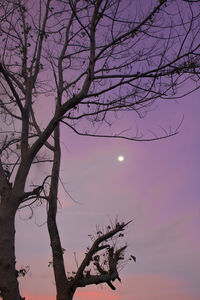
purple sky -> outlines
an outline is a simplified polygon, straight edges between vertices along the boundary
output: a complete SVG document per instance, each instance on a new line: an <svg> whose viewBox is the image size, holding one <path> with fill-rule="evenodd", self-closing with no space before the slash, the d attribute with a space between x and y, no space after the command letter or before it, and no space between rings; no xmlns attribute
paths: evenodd
<svg viewBox="0 0 200 300"><path fill-rule="evenodd" d="M184 114L184 121L177 136L154 142L134 142L118 140L87 138L77 136L65 129L62 139L62 156L61 177L68 191L79 204L70 200L61 187L59 196L62 206L58 214L58 222L63 246L66 250L65 254L66 264L72 270L76 270L73 253L75 250L79 261L90 241L87 235L94 232L97 225L108 225L110 219L114 221L116 217L125 221L132 219L135 221L127 228L128 255L133 253L137 258L136 264L131 262L121 272L122 284L117 284L117 290L113 292L106 287L91 287L78 290L74 300L98 299L111 300L200 300L199 272L200 258L199 220L200 168L200 121L199 114L200 110L199 91L178 102L161 103L156 109L152 110L144 120L138 120L134 114L129 114L121 120L116 122L116 128L126 129L131 125L134 131L136 121L139 128L147 134L149 129L157 133L161 132L160 126L176 128ZM38 226L44 223L46 217L45 208L37 208L32 220L27 220L29 212L20 212L16 218L17 232L17 266L30 265L31 269L25 279L21 279L22 294L30 300L50 300L55 299L55 288L52 269L47 266L51 259L51 255L46 225ZM38 172L45 175L48 170L36 168L33 178L38 176ZM123 163L118 162L116 157L121 154L126 158Z"/></svg>
<svg viewBox="0 0 200 300"><path fill-rule="evenodd" d="M175 101L165 100L152 106L146 117L140 120L134 112L127 112L118 119L113 120L113 132L120 132L126 129L129 135L136 134L137 129L146 136L151 137L163 135L164 131L174 131L185 116L178 134L172 137L152 142L134 142L116 139L101 139L77 136L67 128L62 127L62 160L60 176L67 192L74 198L73 202L60 184L59 193L60 205L57 218L63 247L67 250L64 255L67 271L76 271L74 251L79 264L90 242L88 235L95 232L96 226L106 226L117 219L125 221L133 220L126 232L125 239L128 245L127 256L136 255L137 263L131 262L121 271L122 284L116 282L117 291L112 291L106 286L95 286L79 289L73 300L200 300L199 268L200 264L200 241L199 236L200 220L199 215L200 173L200 90L182 99ZM30 269L25 278L20 279L21 294L29 300L55 300L55 286L52 269L47 266L52 257L46 223L46 208L44 204L34 210L33 217L29 210L19 211L16 218L16 256L18 268L29 265ZM136 21L146 12L148 7L159 1L146 1L144 7L142 1L126 1L132 4L123 13L132 17ZM52 114L54 101L50 96L40 100L37 119L43 125ZM39 184L49 173L49 165L34 165L27 184ZM153 54L153 62L157 64L156 59L164 43L151 53L151 44L156 42L150 39L140 40L134 49L144 48L147 53ZM136 60L136 50L134 72L141 69L143 73L152 59ZM91 61L85 53L81 61L73 62L79 75L80 69L88 71L84 59ZM64 76L70 83L77 72L66 69ZM51 84L52 74L45 67L40 79L44 76ZM52 54L57 53L61 46L52 42ZM96 44L101 46L104 29L101 29ZM199 42L193 39L199 28L196 24L196 29L188 39L192 38L194 45ZM170 50L174 54L177 44L167 43ZM37 19L37 0L33 8L33 18ZM188 12L180 9L186 4L182 0L182 5L176 7L186 16ZM161 37L165 40L164 33L170 33L172 28L163 30ZM120 154L126 159L121 163L117 159ZM110 66L116 63L119 52ZM51 48L51 42L47 41L47 49ZM75 93L72 85L69 95ZM164 27L162 17L158 23ZM35 97L34 108L39 104ZM55 17L54 24L60 26ZM77 90L83 79L76 85ZM184 36L184 30L178 34ZM80 62L84 63L79 70ZM174 13L172 5L169 9ZM178 18L177 24L183 20ZM75 29L79 27L75 21ZM132 35L133 41L137 35ZM83 39L83 46L87 42ZM119 89L112 92L118 93ZM110 85L109 79L106 84ZM166 59L170 59L170 54Z"/></svg>

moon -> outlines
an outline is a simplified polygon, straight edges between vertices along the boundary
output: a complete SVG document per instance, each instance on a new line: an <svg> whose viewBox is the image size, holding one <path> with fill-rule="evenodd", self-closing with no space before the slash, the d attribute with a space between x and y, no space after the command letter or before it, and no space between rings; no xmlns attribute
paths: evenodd
<svg viewBox="0 0 200 300"><path fill-rule="evenodd" d="M118 161L121 162L125 161L124 160L124 156L123 155L119 155L118 157Z"/></svg>

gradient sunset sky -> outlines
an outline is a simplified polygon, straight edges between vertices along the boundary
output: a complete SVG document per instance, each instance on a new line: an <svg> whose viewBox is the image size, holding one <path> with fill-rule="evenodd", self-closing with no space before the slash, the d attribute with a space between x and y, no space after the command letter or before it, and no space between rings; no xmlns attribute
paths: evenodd
<svg viewBox="0 0 200 300"><path fill-rule="evenodd" d="M199 202L200 188L200 92L198 91L186 98L171 102L162 102L151 110L145 119L140 120L132 113L128 113L121 119L115 121L116 130L130 128L134 131L136 126L145 134L149 135L149 129L157 134L163 133L161 127L167 130L176 128L184 115L184 120L179 130L179 134L169 138L153 142L132 142L123 140L101 139L80 137L63 128L62 143L62 154L61 177L66 189L78 203L72 201L60 186L59 198L62 205L58 213L58 222L63 246L66 250L65 255L66 266L75 271L74 251L80 261L90 241L87 234L95 232L96 225L107 225L116 218L126 221L133 219L133 223L127 229L126 240L128 244L127 256L133 254L138 258L136 263L130 262L121 272L122 284L116 283L117 291L112 291L106 286L97 286L79 289L75 295L74 300L170 300L200 300L199 270L200 262L200 241L199 237L200 219L200 206ZM51 257L46 222L45 207L36 209L33 217L29 220L29 211L19 212L16 219L16 237L17 263L18 267L29 265L30 270L26 277L20 280L22 295L26 296L28 300L55 300L55 287L52 269L47 267ZM48 174L48 169L36 167L31 179L37 178L39 174ZM125 159L122 163L117 161L118 155L124 155Z"/></svg>

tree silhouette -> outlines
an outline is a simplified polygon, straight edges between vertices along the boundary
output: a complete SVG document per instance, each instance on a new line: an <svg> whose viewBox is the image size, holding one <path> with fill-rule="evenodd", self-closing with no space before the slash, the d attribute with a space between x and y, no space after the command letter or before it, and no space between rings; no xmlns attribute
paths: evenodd
<svg viewBox="0 0 200 300"><path fill-rule="evenodd" d="M79 135L120 138L126 138L134 141L153 140L176 134L177 130L170 132L164 132L162 136L145 137L136 132L128 136L115 132L97 130L104 123L110 128L114 119L123 112L131 111L141 118L155 101L171 99L182 97L198 88L199 72L199 51L200 47L199 28L199 5L188 1L177 1L165 0L145 1L145 8L142 1L98 0L40 0L36 1L26 0L2 0L0 6L0 114L1 118L0 161L0 289L4 300L20 300L20 295L15 267L15 215L19 207L32 206L35 202L48 201L48 226L53 256L53 262L57 293L57 299L71 299L77 287L93 283L107 282L113 289L111 281L118 278L117 264L125 248L114 249L108 247L107 257L109 267L105 270L95 257L103 245L105 236L110 238L124 229L125 224L121 223L96 239L74 278L70 280L66 277L63 262L63 255L56 222L58 181L61 155L60 140L60 126L66 126ZM52 170L46 178L41 178L40 182L31 187L27 184L32 168L35 163L52 164ZM98 274L89 276L84 273L86 264L94 261ZM40 107L44 102L47 107L52 106L52 113L41 115ZM190 81L190 88L186 89L186 81Z"/></svg>

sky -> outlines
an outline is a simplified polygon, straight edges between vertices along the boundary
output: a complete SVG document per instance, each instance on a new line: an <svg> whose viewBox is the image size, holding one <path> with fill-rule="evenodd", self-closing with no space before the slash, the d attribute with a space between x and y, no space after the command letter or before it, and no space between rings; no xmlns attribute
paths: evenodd
<svg viewBox="0 0 200 300"><path fill-rule="evenodd" d="M120 132L126 130L127 134L133 135L139 130L144 136L153 137L162 135L166 132L175 131L181 123L178 134L165 139L149 142L137 142L119 139L80 137L63 126L61 135L62 159L60 177L65 189L60 184L59 191L59 205L57 221L62 243L62 247L66 249L64 256L67 271L76 271L75 254L79 264L91 242L88 236L96 231L96 226L106 226L117 219L126 222L133 220L125 232L125 242L128 246L126 255L128 259L132 253L136 258L136 264L132 260L121 270L120 275L122 282L114 282L116 290L111 290L105 285L81 288L75 293L74 300L200 300L199 270L200 262L200 240L199 235L200 217L200 154L200 90L177 101L164 100L150 107L147 115L140 120L135 112L126 112L113 122L113 132ZM19 279L21 295L29 300L55 300L55 285L52 268L47 266L51 260L51 251L46 222L46 207L43 205L34 209L34 214L28 209L18 211L16 218L16 260L18 270L28 265L30 269L25 277ZM49 174L49 165L35 165L29 178L29 184L39 182ZM53 108L49 103L49 99L43 100L38 108L41 119L52 115ZM124 161L118 162L119 155L124 155Z"/></svg>
<svg viewBox="0 0 200 300"><path fill-rule="evenodd" d="M125 239L128 245L127 257L131 254L136 256L137 262L127 264L121 272L122 283L116 283L116 292L105 286L95 286L79 289L75 295L74 300L91 300L95 299L112 300L200 300L199 270L200 260L200 241L199 237L200 219L200 206L199 202L200 188L199 182L200 176L200 120L199 116L200 106L200 92L198 91L186 98L175 101L162 102L151 110L143 120L137 119L133 113L128 113L120 120L115 121L116 130L131 127L133 131L136 125L146 135L150 130L158 134L162 132L161 126L168 130L177 128L184 115L184 119L177 135L162 140L151 142L133 142L125 140L99 139L78 136L63 127L61 177L65 187L75 201L71 200L60 186L59 197L61 203L58 213L58 223L63 247L67 250L64 255L67 270L76 270L74 259L74 251L80 262L86 248L91 243L88 234L95 232L96 225L108 225L117 218L126 221L133 220L126 231ZM35 210L33 218L29 219L30 214L28 210L19 212L16 219L16 254L18 267L29 265L30 269L25 278L20 279L22 294L29 300L55 300L55 286L52 269L48 267L48 263L51 259L51 255L47 230L45 207L40 207ZM33 180L38 177L38 172L47 173L46 169L36 168L32 176ZM117 160L118 155L123 155L125 159L122 163Z"/></svg>

